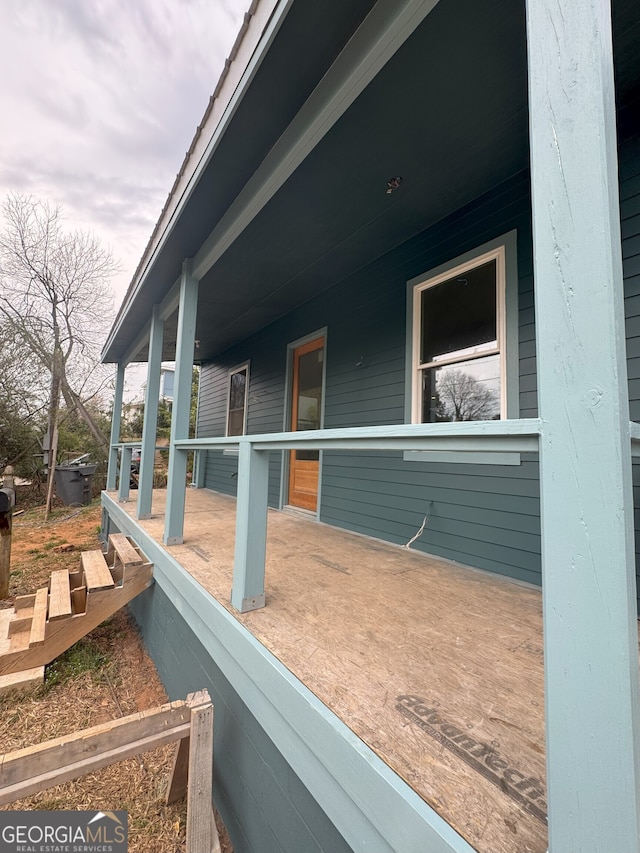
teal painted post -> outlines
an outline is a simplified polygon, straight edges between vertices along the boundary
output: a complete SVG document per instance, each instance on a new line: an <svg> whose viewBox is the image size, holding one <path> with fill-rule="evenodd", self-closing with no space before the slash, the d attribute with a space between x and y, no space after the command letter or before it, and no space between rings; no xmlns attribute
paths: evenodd
<svg viewBox="0 0 640 853"><path fill-rule="evenodd" d="M137 515L138 519L145 519L151 517L154 467L157 426L164 325L158 306L153 307L151 323L149 345L147 379L141 449L140 469L138 486Z"/></svg>
<svg viewBox="0 0 640 853"><path fill-rule="evenodd" d="M248 440L241 440L239 447L235 547L233 581L231 604L242 613L263 607L265 603L264 586L267 528L269 464L269 452L256 450Z"/></svg>
<svg viewBox="0 0 640 853"><path fill-rule="evenodd" d="M194 464L192 485L196 488L204 488L205 483L206 461L206 451L199 450L194 452Z"/></svg>
<svg viewBox="0 0 640 853"><path fill-rule="evenodd" d="M174 388L169 456L164 542L168 545L183 543L183 538L187 459L187 451L175 449L175 440L189 438L189 423L198 292L198 281L192 274L190 260L184 260L182 271L178 320Z"/></svg>
<svg viewBox="0 0 640 853"><path fill-rule="evenodd" d="M629 852L639 850L639 725L638 653L628 399L626 366L610 3L599 0L527 0L531 147L539 402L542 432L540 449L549 839L550 853Z"/></svg>
<svg viewBox="0 0 640 853"><path fill-rule="evenodd" d="M129 500L130 488L131 465L132 457L132 446L122 446L120 474L118 488L118 499L120 503Z"/></svg>
<svg viewBox="0 0 640 853"><path fill-rule="evenodd" d="M118 363L116 372L111 429L109 457L106 490L115 490L117 482L118 456L118 450L117 445L120 439L125 365Z"/></svg>

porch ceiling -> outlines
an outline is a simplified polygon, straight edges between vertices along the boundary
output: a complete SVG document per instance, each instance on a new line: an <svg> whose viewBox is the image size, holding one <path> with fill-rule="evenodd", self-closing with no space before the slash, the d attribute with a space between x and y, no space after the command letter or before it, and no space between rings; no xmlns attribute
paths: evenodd
<svg viewBox="0 0 640 853"><path fill-rule="evenodd" d="M205 361L323 291L529 165L527 83L524 3L511 0L442 0L256 217L200 281L196 359ZM179 276L182 257L193 256L230 201L232 187L213 190L212 180L217 162L215 157L155 267L127 319L107 354L116 361L147 320L152 306ZM637 98L640 75L640 14L634 0L618 0L614 4L617 92L621 119L628 121ZM288 83L281 96L290 108L273 122L256 101L254 113L247 111L237 134L230 133L221 152L235 150L234 170L246 170L232 186L239 187L257 165L256 150L267 150L266 140L247 154L241 140L252 133L272 134L299 109L304 87ZM309 47L305 42L287 43L289 68L296 68ZM175 352L175 321L166 323L164 359L173 359ZM370 4L361 1L352 21L341 20L343 29L359 22ZM385 192L388 178L402 176L402 185L390 195ZM308 14L322 4L301 4L297 14ZM314 75L331 52L315 58ZM264 68L262 91L269 76ZM307 92L314 76L308 71ZM334 37L333 53L341 41Z"/></svg>

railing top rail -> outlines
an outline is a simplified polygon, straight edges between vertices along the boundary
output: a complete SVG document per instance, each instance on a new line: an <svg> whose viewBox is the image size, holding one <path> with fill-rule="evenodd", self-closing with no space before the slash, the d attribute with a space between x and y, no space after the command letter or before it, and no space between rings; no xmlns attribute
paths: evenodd
<svg viewBox="0 0 640 853"><path fill-rule="evenodd" d="M185 450L230 449L247 443L258 450L272 450L302 447L309 449L432 449L437 446L463 450L488 449L509 451L518 450L536 451L542 423L539 419L513 419L515 420L429 424L405 424L260 434L243 436L185 439L174 442L177 449Z"/></svg>

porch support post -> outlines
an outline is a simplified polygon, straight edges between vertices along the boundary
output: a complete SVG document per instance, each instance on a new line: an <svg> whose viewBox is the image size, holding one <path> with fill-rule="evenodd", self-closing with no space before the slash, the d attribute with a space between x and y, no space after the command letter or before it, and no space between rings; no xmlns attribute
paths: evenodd
<svg viewBox="0 0 640 853"><path fill-rule="evenodd" d="M120 461L120 474L118 486L118 502L124 502L129 499L132 455L132 446L123 446Z"/></svg>
<svg viewBox="0 0 640 853"><path fill-rule="evenodd" d="M636 853L639 849L639 725L638 654L628 398L625 347L610 3L599 0L527 0L531 146L539 404L542 429L540 448L549 843L551 853L610 851Z"/></svg>
<svg viewBox="0 0 640 853"><path fill-rule="evenodd" d="M204 488L205 483L206 463L206 451L198 450L194 452L193 478L192 482L193 488Z"/></svg>
<svg viewBox="0 0 640 853"><path fill-rule="evenodd" d="M110 446L106 490L112 490L116 489L118 462L118 448L113 446L119 444L120 438L125 367L123 363L118 363L116 372L110 440Z"/></svg>
<svg viewBox="0 0 640 853"><path fill-rule="evenodd" d="M231 604L242 613L263 607L265 603L264 585L267 529L269 462L269 453L255 449L249 440L241 440L239 446L236 523L235 550Z"/></svg>
<svg viewBox="0 0 640 853"><path fill-rule="evenodd" d="M189 437L189 422L198 291L198 280L192 275L192 264L190 259L184 261L180 286L180 297L177 332L174 395L172 414L170 439L164 543L168 545L183 543L183 538L187 459L187 451L175 449L175 441Z"/></svg>
<svg viewBox="0 0 640 853"><path fill-rule="evenodd" d="M147 378L141 450L137 506L137 519L145 519L151 517L152 509L152 497L159 396L163 340L164 323L160 316L158 305L153 307L149 342Z"/></svg>

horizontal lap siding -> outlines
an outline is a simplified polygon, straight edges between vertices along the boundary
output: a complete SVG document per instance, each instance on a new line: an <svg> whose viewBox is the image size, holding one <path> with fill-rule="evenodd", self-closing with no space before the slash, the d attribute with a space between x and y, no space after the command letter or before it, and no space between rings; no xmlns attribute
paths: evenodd
<svg viewBox="0 0 640 853"><path fill-rule="evenodd" d="M523 173L388 254L275 323L203 368L198 435L223 435L227 369L251 358L248 433L279 432L286 426L284 411L287 343L327 326L325 428L403 423L405 417L406 281L515 228L518 232L520 415L536 416L534 311L528 176ZM536 457L524 457L521 467L405 462L401 453L371 454L324 452L321 473L320 517L323 522L404 544L415 534L427 513L431 512L424 533L411 547L532 582L540 581L538 470ZM234 495L238 460L209 452L205 486ZM270 504L277 507L280 489L281 453L271 454Z"/></svg>
<svg viewBox="0 0 640 853"><path fill-rule="evenodd" d="M621 225L623 260L625 284L625 313L630 416L632 420L640 422L640 138L634 138L623 144L620 151L620 175ZM640 564L640 462L633 462L635 540L636 544L636 572L640 589L640 575L638 571Z"/></svg>
<svg viewBox="0 0 640 853"><path fill-rule="evenodd" d="M321 521L404 545L415 535L428 515L424 532L410 547L535 583L540 583L540 540L538 466L536 456L524 457L520 467L404 461L402 453L360 454L324 452L322 470ZM518 229L520 410L523 417L536 416L535 341L528 177L522 174L470 206L443 221L340 285L340 314L331 322L325 424L327 428L404 422L405 413L406 282L513 229Z"/></svg>

